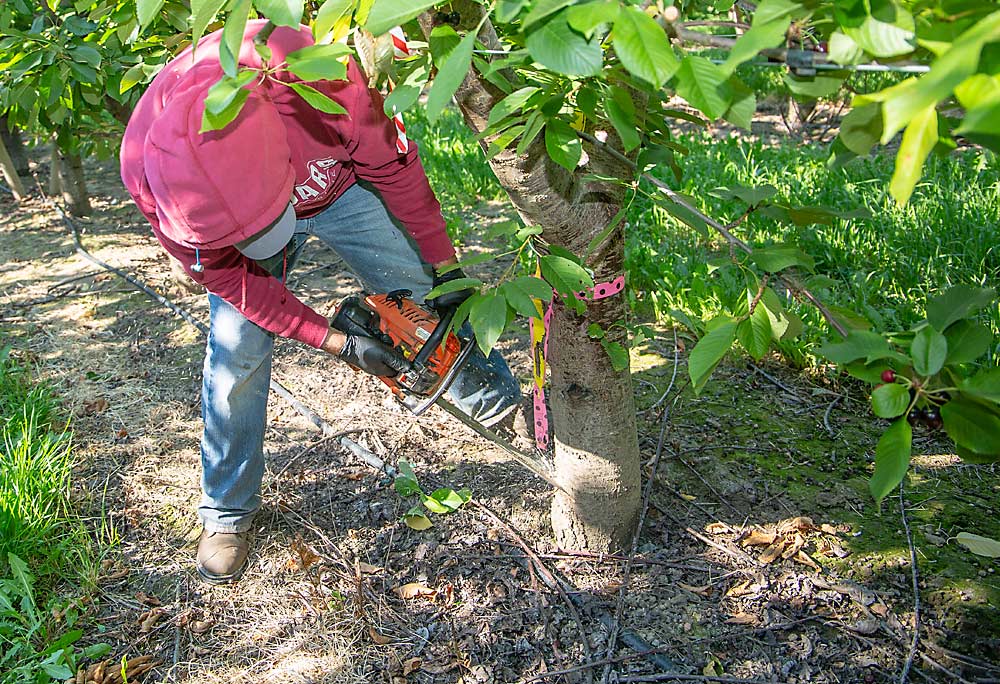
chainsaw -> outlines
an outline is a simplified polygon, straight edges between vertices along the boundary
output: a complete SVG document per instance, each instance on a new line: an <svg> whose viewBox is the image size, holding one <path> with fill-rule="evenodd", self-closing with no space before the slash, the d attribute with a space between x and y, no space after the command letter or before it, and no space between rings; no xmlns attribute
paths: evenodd
<svg viewBox="0 0 1000 684"><path fill-rule="evenodd" d="M412 291L403 289L383 294L365 294L345 298L338 306L331 326L345 334L372 338L394 349L411 363L410 369L393 377L378 377L414 416L420 415L436 404L481 436L499 446L545 480L557 486L541 459L521 451L512 444L463 412L443 397L468 361L476 346L474 336L460 336L451 330L456 308L451 308L440 319L435 312L416 303L412 298Z"/></svg>

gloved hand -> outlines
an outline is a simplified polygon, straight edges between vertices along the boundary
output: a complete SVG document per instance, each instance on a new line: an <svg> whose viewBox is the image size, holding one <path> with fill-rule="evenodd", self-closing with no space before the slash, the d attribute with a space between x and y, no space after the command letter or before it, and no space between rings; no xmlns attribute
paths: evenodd
<svg viewBox="0 0 1000 684"><path fill-rule="evenodd" d="M411 365L405 358L391 348L371 338L361 336L347 335L345 342L338 357L353 366L373 375L383 377L393 377L410 369Z"/></svg>
<svg viewBox="0 0 1000 684"><path fill-rule="evenodd" d="M441 295L426 302L440 315L449 309L459 306L474 293L474 289L468 288ZM459 267L441 274L435 269L433 281L433 287L436 288L442 284L467 277Z"/></svg>

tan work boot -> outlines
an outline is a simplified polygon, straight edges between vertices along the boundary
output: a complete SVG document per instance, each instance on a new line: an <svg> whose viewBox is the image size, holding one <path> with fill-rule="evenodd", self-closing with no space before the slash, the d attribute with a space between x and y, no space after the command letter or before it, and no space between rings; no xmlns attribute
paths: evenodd
<svg viewBox="0 0 1000 684"><path fill-rule="evenodd" d="M237 581L247 566L249 548L248 532L228 533L203 530L199 541L197 557L197 571L204 581L213 584L223 584Z"/></svg>

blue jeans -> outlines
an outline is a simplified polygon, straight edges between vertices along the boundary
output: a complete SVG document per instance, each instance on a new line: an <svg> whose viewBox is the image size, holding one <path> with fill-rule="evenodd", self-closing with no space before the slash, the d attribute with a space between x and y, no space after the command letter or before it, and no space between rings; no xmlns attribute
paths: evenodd
<svg viewBox="0 0 1000 684"><path fill-rule="evenodd" d="M204 428L201 446L203 498L198 512L207 531L236 532L248 530L260 503L260 487L264 470L263 447L274 335L247 320L235 307L210 293L210 328L203 374L202 413ZM385 292L403 288L412 290L419 302L433 285L430 267L422 262L411 239L396 225L376 193L356 183L319 215L297 221L296 232L287 250L289 270L309 236L315 236L333 249L362 280L368 292ZM447 394L459 409L487 425L497 422L520 404L520 387L502 357L494 350L487 359L477 348ZM279 278L282 266L280 254L261 264Z"/></svg>

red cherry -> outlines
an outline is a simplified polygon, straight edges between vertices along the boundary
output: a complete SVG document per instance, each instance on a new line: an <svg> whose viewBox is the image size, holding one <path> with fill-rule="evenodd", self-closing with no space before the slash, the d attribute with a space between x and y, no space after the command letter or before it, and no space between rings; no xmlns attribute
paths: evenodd
<svg viewBox="0 0 1000 684"><path fill-rule="evenodd" d="M894 370L890 369L885 369L881 374L881 379L886 383L894 383L896 376Z"/></svg>

